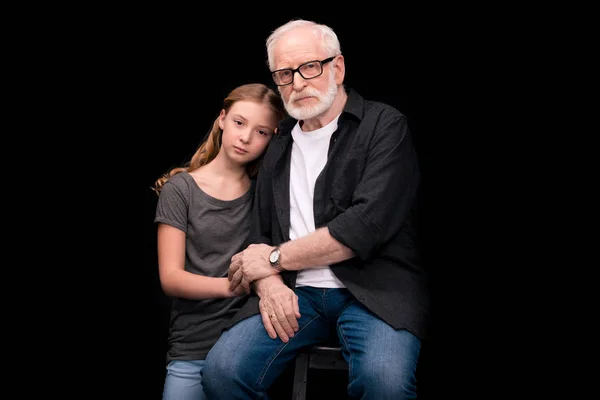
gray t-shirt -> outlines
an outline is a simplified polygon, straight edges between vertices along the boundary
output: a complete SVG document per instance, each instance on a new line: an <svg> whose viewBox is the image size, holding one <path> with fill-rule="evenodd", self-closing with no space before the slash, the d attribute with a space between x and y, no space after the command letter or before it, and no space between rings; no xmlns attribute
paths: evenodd
<svg viewBox="0 0 600 400"><path fill-rule="evenodd" d="M186 249L185 270L195 274L214 277L227 277L231 256L240 251L248 235L254 192L254 181L249 191L240 197L230 201L217 199L203 192L188 172L181 172L172 177L164 186L159 197L156 211L155 222L171 225L186 233ZM168 345L167 362L176 359L182 360L203 359L219 337L227 322L245 301L246 297L236 297L200 300L190 300L173 297Z"/></svg>

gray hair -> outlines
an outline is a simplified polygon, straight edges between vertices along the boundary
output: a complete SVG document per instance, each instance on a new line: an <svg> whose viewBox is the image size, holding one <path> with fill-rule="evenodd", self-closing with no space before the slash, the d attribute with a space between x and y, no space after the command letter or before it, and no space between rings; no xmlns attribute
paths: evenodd
<svg viewBox="0 0 600 400"><path fill-rule="evenodd" d="M273 56L274 48L278 40L286 33L296 28L301 27L309 26L313 27L312 32L317 39L321 40L321 44L330 56L336 56L341 54L341 50L339 41L333 29L328 26L311 21L296 19L290 21L274 30L266 40L266 44L268 60L268 66L271 71L274 69L274 63Z"/></svg>

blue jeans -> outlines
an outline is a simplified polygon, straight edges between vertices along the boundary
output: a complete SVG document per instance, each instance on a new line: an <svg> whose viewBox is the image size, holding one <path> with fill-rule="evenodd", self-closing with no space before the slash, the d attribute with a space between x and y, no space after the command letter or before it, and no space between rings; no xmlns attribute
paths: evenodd
<svg viewBox="0 0 600 400"><path fill-rule="evenodd" d="M260 315L255 315L239 322L223 334L207 356L205 366L202 372L204 389L209 399L227 400L232 399L268 399L267 390L284 370L286 365L293 360L301 348L327 340L332 332L337 332L343 354L349 365L348 395L355 399L399 400L416 398L416 370L421 344L418 338L406 330L395 330L363 306L345 289L325 289L309 287L299 287L294 290L299 298L300 313L299 330L287 344L278 339L270 339L264 327Z"/></svg>
<svg viewBox="0 0 600 400"><path fill-rule="evenodd" d="M205 400L207 399L203 391L202 383L201 372L205 364L205 360L174 360L168 363L163 393L163 400Z"/></svg>

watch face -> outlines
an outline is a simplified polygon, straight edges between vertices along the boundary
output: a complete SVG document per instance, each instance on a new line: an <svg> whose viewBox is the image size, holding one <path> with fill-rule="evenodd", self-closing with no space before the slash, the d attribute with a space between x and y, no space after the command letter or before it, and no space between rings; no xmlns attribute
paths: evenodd
<svg viewBox="0 0 600 400"><path fill-rule="evenodd" d="M276 250L275 250L270 253L270 258L269 258L271 263L273 263L277 262L279 254L280 253Z"/></svg>

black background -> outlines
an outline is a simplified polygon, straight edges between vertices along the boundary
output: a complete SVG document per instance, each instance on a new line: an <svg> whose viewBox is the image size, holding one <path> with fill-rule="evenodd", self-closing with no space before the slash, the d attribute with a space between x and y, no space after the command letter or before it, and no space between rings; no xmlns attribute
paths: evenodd
<svg viewBox="0 0 600 400"><path fill-rule="evenodd" d="M155 179L165 171L188 160L208 130L219 111L222 100L232 88L247 82L263 82L272 86L266 62L265 40L273 29L292 18L310 19L330 25L338 35L346 64L346 86L354 88L365 98L390 103L407 116L420 160L423 178L419 202L419 227L425 261L430 278L433 303L431 338L424 344L419 371L419 396L424 399L436 399L455 394L461 398L486 396L493 388L483 360L491 357L484 336L483 316L492 311L474 299L488 290L488 280L484 279L478 263L494 263L484 252L476 226L487 223L480 202L486 194L472 187L471 175L482 172L473 167L474 156L467 147L479 146L481 139L466 128L478 120L460 99L465 97L466 77L471 58L456 41L460 33L444 25L438 26L425 15L412 18L410 12L393 13L382 10L369 14L357 9L344 18L335 12L281 12L271 16L249 16L232 6L230 10L204 16L194 21L160 16L160 9L140 16L120 39L109 64L119 70L118 89L112 104L114 113L125 117L119 124L119 152L129 165L113 170L114 178L135 193L126 200L132 207L128 219L139 216L126 251L130 262L115 266L126 276L125 297L117 301L120 311L116 331L115 363L127 366L122 373L131 392L140 398L159 399L164 381L169 302L160 289L156 256L156 228L153 221L157 197L150 189ZM321 389L330 385L343 396L344 375L310 377ZM289 370L274 389L275 398L287 398ZM131 242L140 243L139 253L131 248Z"/></svg>
<svg viewBox="0 0 600 400"><path fill-rule="evenodd" d="M559 302L565 298L560 285L545 285L540 279L552 275L541 255L554 256L567 232L555 228L557 223L571 216L562 203L550 208L548 201L571 186L555 180L558 175L537 159L543 152L559 171L565 164L560 152L547 152L539 145L566 142L551 138L540 120L554 125L554 115L522 123L533 115L541 92L551 114L563 113L571 98L556 95L555 76L545 72L563 56L554 50L556 43L571 45L561 34L565 28L539 10L529 14L521 5L430 4L324 3L224 3L187 7L159 4L30 8L11 14L6 65L14 67L5 80L15 90L7 94L7 115L15 121L5 134L5 200L25 209L5 208L5 217L17 219L6 225L6 234L18 244L6 247L17 252L16 258L7 257L5 292L9 297L5 319L6 361L20 379L6 381L23 392L76 393L75 398L159 399L162 390L168 321L168 301L160 290L156 258L156 232L153 220L157 197L149 188L160 173L189 159L216 116L224 95L241 83L258 81L270 83L264 41L274 28L294 17L328 23L338 33L346 63L346 83L366 98L388 102L407 115L421 163L420 232L433 300L431 339L424 347L420 366L419 393L422 399L487 398L505 391L513 399L539 370L529 361L539 355L531 350L548 332L535 336L529 329L542 310L553 313L554 324L571 311L549 306L536 289L548 287ZM555 248L538 239L537 225L561 242ZM539 199L533 196L544 178L552 182L552 192ZM553 49L548 59L537 60L540 48ZM554 391L555 383L542 374L543 384ZM534 307L522 302L522 297L536 299ZM550 358L554 348L538 346ZM531 284L525 277L537 266ZM12 278L12 272L23 272L23 279Z"/></svg>

